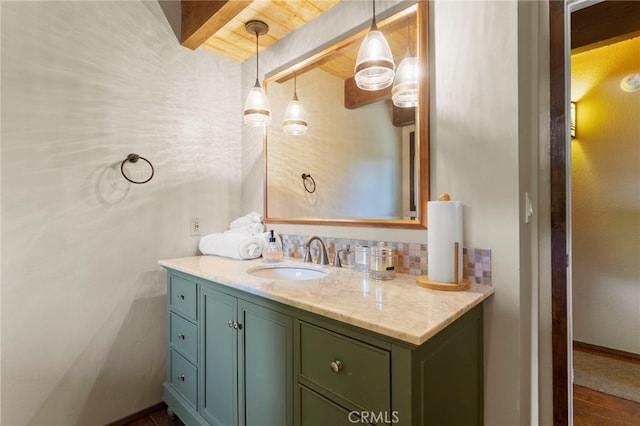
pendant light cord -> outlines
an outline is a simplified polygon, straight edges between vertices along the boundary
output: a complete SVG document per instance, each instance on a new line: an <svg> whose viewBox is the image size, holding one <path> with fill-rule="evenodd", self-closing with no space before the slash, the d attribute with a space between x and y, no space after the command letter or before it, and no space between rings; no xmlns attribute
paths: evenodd
<svg viewBox="0 0 640 426"><path fill-rule="evenodd" d="M410 57L414 55L412 55L411 44L411 25L410 18L407 18L407 40L408 56Z"/></svg>
<svg viewBox="0 0 640 426"><path fill-rule="evenodd" d="M256 38L256 86L260 86L259 81L259 42L258 44L259 35L257 29L255 32Z"/></svg>
<svg viewBox="0 0 640 426"><path fill-rule="evenodd" d="M372 21L371 30L378 30L376 20L375 4L375 0L372 0L373 6L373 14Z"/></svg>

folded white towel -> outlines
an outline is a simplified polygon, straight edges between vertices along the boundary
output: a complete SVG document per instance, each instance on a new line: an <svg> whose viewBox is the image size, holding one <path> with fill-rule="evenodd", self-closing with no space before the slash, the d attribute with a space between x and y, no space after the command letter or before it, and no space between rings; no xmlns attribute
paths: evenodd
<svg viewBox="0 0 640 426"><path fill-rule="evenodd" d="M251 225L241 226L242 227L232 228L224 233L232 233L243 234L252 236L256 236L260 235L265 232L265 225L261 223L252 223Z"/></svg>
<svg viewBox="0 0 640 426"><path fill-rule="evenodd" d="M244 216L238 218L231 222L229 228L231 229L238 228L246 226L250 226L256 223L262 223L263 220L263 216L256 212L251 212Z"/></svg>
<svg viewBox="0 0 640 426"><path fill-rule="evenodd" d="M199 243L199 249L202 254L209 255L215 255L238 259L253 259L261 256L263 244L263 240L261 236L255 236L247 235L243 233L226 232L224 233L209 234L202 237Z"/></svg>

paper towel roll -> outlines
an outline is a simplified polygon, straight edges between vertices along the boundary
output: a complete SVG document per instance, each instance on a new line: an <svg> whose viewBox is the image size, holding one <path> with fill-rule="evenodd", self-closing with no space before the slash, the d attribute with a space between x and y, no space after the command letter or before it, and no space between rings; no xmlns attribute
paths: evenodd
<svg viewBox="0 0 640 426"><path fill-rule="evenodd" d="M429 201L427 226L428 230L428 274L429 280L448 283L454 283L454 243L458 242L458 278L461 282L463 275L463 258L462 254L463 226L463 214L462 201Z"/></svg>

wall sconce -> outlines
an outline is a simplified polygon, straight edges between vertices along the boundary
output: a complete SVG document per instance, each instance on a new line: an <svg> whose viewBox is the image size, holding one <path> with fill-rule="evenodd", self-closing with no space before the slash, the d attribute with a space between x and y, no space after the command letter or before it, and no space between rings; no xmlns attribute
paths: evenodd
<svg viewBox="0 0 640 426"><path fill-rule="evenodd" d="M576 102L571 102L570 105L570 134L572 139L576 139Z"/></svg>

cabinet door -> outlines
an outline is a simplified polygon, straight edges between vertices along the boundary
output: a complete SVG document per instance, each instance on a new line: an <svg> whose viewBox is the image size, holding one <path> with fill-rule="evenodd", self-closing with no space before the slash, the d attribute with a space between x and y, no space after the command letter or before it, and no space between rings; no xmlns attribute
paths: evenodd
<svg viewBox="0 0 640 426"><path fill-rule="evenodd" d="M240 366L240 407L245 407L241 412L241 424L248 426L289 426L293 424L293 326L291 317L239 299L239 309L242 326L239 336L239 348L242 358Z"/></svg>
<svg viewBox="0 0 640 426"><path fill-rule="evenodd" d="M201 304L201 369L202 373L199 403L199 410L201 415L210 422L215 425L233 426L238 424L237 375L238 360L237 343L237 331L229 324L237 318L237 299L207 287L203 285Z"/></svg>

